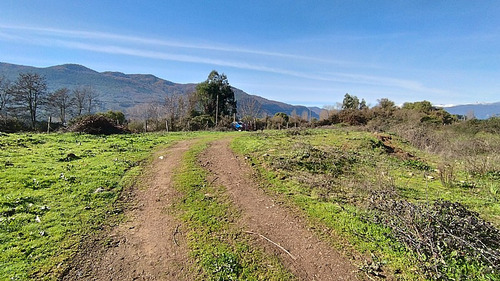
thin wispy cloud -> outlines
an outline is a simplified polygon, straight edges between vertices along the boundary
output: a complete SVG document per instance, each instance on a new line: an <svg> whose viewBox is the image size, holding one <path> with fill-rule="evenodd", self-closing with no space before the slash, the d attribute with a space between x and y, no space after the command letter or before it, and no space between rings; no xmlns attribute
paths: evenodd
<svg viewBox="0 0 500 281"><path fill-rule="evenodd" d="M57 40L52 40L50 41L45 41L45 44L56 45L63 47L116 55L124 55L140 57L153 59L173 61L204 64L231 67L242 69L279 74L315 80L335 82L341 81L339 79L325 77L317 75L310 75L303 72L300 72L254 64L234 61L213 59L197 56L176 54L163 52L132 48L123 47L111 45L98 45L71 41Z"/></svg>
<svg viewBox="0 0 500 281"><path fill-rule="evenodd" d="M94 31L72 30L53 28L4 25L0 24L0 28L33 32L40 34L44 34L49 36L62 35L73 38L100 39L108 41L112 40L146 45L163 46L182 48L237 53L242 53L260 55L272 57L285 58L308 61L342 65L357 64L351 62L332 60L328 60L321 58L285 53L267 51L244 48L236 46L226 46L202 44L193 44L171 40L172 41L144 37L123 35L119 34Z"/></svg>
<svg viewBox="0 0 500 281"><path fill-rule="evenodd" d="M409 90L435 92L445 92L443 90L427 88L418 82L384 77L337 73L326 76L316 75L295 71L252 64L248 63L224 60L211 59L204 57L175 54L163 52L145 50L121 47L109 45L96 45L74 42L57 40L52 42L65 47L96 52L105 53L116 55L126 55L154 59L193 63L197 63L221 66L279 74L320 81L335 82L350 84L380 85L394 87Z"/></svg>
<svg viewBox="0 0 500 281"><path fill-rule="evenodd" d="M415 81L403 79L398 79L389 77L377 76L363 75L359 74L341 73L331 73L332 76L341 78L344 77L349 80L354 82L355 81L362 84L372 85L379 86L387 86L394 87L416 91L422 92L426 92L440 94L444 94L448 92L440 89L426 87L422 83Z"/></svg>
<svg viewBox="0 0 500 281"><path fill-rule="evenodd" d="M4 25L0 24L0 39L6 41L14 40L20 42L51 47L55 46L69 49L82 50L113 55L121 55L160 60L202 64L227 67L289 76L311 80L356 85L369 85L389 87L421 92L444 93L443 90L429 88L416 81L360 74L333 72L321 74L299 68L289 68L275 67L266 58L271 57L289 60L307 61L309 63L342 63L325 61L319 58L299 55L242 48L235 46L220 46L204 44L193 44L177 41L172 41L102 32L75 30L41 27L33 27ZM252 63L247 62L244 57L237 60L225 58L224 53L251 54L261 56L260 60L252 60ZM182 53L183 49L217 51L209 57ZM157 50L161 46L178 48L177 52Z"/></svg>

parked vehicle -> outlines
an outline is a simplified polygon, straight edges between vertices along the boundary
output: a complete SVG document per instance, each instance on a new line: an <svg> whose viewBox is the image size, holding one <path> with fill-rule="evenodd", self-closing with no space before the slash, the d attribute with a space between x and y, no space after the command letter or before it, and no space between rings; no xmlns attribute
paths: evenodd
<svg viewBox="0 0 500 281"><path fill-rule="evenodd" d="M246 129L246 124L242 123L244 122L239 121L237 122L232 122L231 126L234 130L239 131L245 131Z"/></svg>

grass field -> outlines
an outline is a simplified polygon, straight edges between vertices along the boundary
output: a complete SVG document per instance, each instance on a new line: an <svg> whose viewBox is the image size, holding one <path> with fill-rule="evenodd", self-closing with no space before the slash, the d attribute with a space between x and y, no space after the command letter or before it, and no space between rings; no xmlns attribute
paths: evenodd
<svg viewBox="0 0 500 281"><path fill-rule="evenodd" d="M136 176L141 173L141 163L147 160L153 150L167 146L178 140L199 136L199 133L175 133L173 134L150 134L98 136L75 134L12 134L0 136L0 253L0 275L2 280L26 280L30 278L53 279L65 268L65 263L77 247L82 238L100 228L101 224L109 217L119 215L122 210L114 204L124 186L132 184Z"/></svg>
<svg viewBox="0 0 500 281"><path fill-rule="evenodd" d="M347 129L319 129L236 133L232 145L233 150L246 157L260 176L262 187L269 193L301 213L321 237L353 259L358 267L370 276L385 275L410 280L429 278L499 280L498 241L480 240L497 237L500 224L500 172L495 168L498 163L483 163L478 161L496 161L496 156L484 151L474 159L457 157L452 160L442 155L419 150L406 141L393 135L369 133ZM120 219L122 210L117 201L123 188L134 183L155 150L166 147L179 140L196 138L200 141L189 151L177 173L176 186L183 196L173 211L189 229L188 238L191 256L203 274L199 279L228 280L236 278L287 280L293 277L277 260L252 247L234 223L239 215L221 186L214 186L207 181L207 172L200 167L197 158L208 142L220 137L232 137L223 133L172 133L101 136L74 134L0 134L0 280L55 279L66 268L68 260L85 237L101 229L103 224ZM436 231L434 220L443 228L455 223L454 230L466 232L464 237L487 242L489 249L471 243L453 249L453 242ZM436 242L442 251L429 253L425 247ZM412 237L412 241L401 239L401 235ZM421 246L421 250L412 248L414 242ZM418 235L435 239L416 239ZM497 140L493 137L481 136L490 140ZM451 206L448 201L461 203Z"/></svg>
<svg viewBox="0 0 500 281"><path fill-rule="evenodd" d="M435 203L444 200L460 203L467 208L479 213L479 217L498 227L500 223L500 195L497 191L500 184L494 170L482 175L467 174L465 166L454 165L453 184L446 181L442 158L435 154L424 153L395 136L375 134L344 129L329 130L305 130L271 131L249 134L237 138L233 143L233 149L248 158L261 176L262 185L268 190L302 211L316 229L329 228L321 234L333 244L351 254L358 253L372 258L371 263L357 265L368 273L376 276L379 266L386 266L389 274L400 278L413 280L425 277L424 272L430 278L444 278L454 279L467 278L493 280L500 277L498 271L498 260L492 262L497 268L496 274L491 272L491 264L478 262L475 256L461 256L453 249L444 248L439 259L427 256L423 251L409 251L404 242L397 238L393 229L402 230L403 226L418 227L416 213L410 213L412 222L404 221L408 217L406 211L402 209L399 214L388 215L387 202L392 202L391 207L405 205L427 214L427 209L432 210ZM494 253L499 253L498 242L492 241ZM413 234L408 230L405 235ZM429 241L422 241L421 246Z"/></svg>

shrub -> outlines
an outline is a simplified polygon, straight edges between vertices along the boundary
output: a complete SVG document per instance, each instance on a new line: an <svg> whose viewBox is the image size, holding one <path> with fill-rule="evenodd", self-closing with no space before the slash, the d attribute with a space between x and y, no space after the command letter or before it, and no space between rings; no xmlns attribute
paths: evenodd
<svg viewBox="0 0 500 281"><path fill-rule="evenodd" d="M13 133L22 131L28 129L28 127L16 118L8 118L0 117L0 132Z"/></svg>

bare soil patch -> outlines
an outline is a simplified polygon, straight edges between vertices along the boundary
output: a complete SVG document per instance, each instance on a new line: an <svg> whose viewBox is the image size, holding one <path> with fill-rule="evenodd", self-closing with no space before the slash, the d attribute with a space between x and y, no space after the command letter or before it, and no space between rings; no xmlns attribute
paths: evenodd
<svg viewBox="0 0 500 281"><path fill-rule="evenodd" d="M156 154L151 166L141 178L141 183L126 191L132 199L130 206L124 210L127 220L123 223L85 241L62 280L193 280L193 273L188 270L191 266L188 257L188 251L182 226L174 216L168 213L168 209L179 195L173 187L172 175L175 168L180 162L184 153L189 149L191 141L184 141Z"/></svg>
<svg viewBox="0 0 500 281"><path fill-rule="evenodd" d="M265 249L267 253L279 256L280 260L298 277L303 280L356 280L361 278L355 273L359 270L347 259L325 242L319 239L312 231L308 229L305 222L291 210L276 202L262 190L258 188L258 183L252 179L252 171L242 160L238 159L228 147L230 139L216 141L204 152L200 158L201 165L213 174L211 181L226 187L228 192L235 204L242 212L241 223L245 233L253 238L254 243Z"/></svg>

